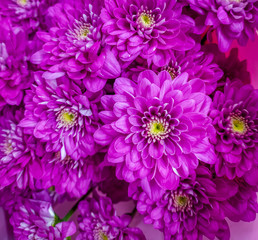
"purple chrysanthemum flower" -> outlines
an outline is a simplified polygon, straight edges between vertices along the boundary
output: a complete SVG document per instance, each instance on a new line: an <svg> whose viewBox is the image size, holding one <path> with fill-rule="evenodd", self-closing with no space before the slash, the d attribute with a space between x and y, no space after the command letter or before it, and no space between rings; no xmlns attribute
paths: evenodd
<svg viewBox="0 0 258 240"><path fill-rule="evenodd" d="M51 203L44 201L29 199L19 199L15 207L15 210L10 218L10 222L14 229L14 234L15 238L20 240L37 239L62 240L74 234L76 230L75 222L63 222L57 223L57 218L52 208Z"/></svg>
<svg viewBox="0 0 258 240"><path fill-rule="evenodd" d="M139 228L129 228L128 226L132 218L128 215L117 216L116 212L110 199L106 197L97 197L95 193L93 197L87 200L80 202L79 207L80 215L78 218L80 234L75 238L78 240L113 240L117 239L134 240L146 240L142 232Z"/></svg>
<svg viewBox="0 0 258 240"><path fill-rule="evenodd" d="M98 164L103 161L103 157L100 153L93 156L89 156L85 158L81 158L77 160L72 159L69 155L62 156L60 152L55 153L46 153L43 157L41 161L44 166L45 170L45 174L42 178L42 187L46 189L54 186L55 190L58 194L62 194L66 193L73 197L80 197L87 193L91 185L92 181L98 181L100 170Z"/></svg>
<svg viewBox="0 0 258 240"><path fill-rule="evenodd" d="M206 53L202 52L197 44L196 49L184 52L180 51L171 51L170 59L167 65L159 67L154 64L148 67L147 62L139 58L134 61L129 68L129 72L127 72L125 76L131 76L132 78L137 80L139 73L147 69L151 69L157 73L163 70L167 71L171 76L172 80L182 73L186 71L189 75L189 80L198 78L202 80L205 84L207 94L210 94L216 89L217 83L223 76L223 72L214 61L214 55L211 53Z"/></svg>
<svg viewBox="0 0 258 240"><path fill-rule="evenodd" d="M137 205L137 210L144 215L144 222L148 224L153 224L154 227L164 232L165 240L180 239L184 239L193 240L200 239L204 236L210 239L214 239L216 236L219 239L229 239L229 229L223 211L221 211L221 202L236 194L238 189L236 184L231 181L224 179L220 179L214 180L210 171L205 166L199 166L196 170L196 178L194 174L188 178L181 181L177 189L172 191L165 191L159 192L160 198L153 200L146 193L136 186L131 185L133 193L133 199L138 200Z"/></svg>
<svg viewBox="0 0 258 240"><path fill-rule="evenodd" d="M31 82L28 68L26 60L26 47L27 41L25 32L20 28L12 28L8 19L1 18L0 35L0 108L6 104L14 105L18 105L21 103L23 96L23 90L30 86Z"/></svg>
<svg viewBox="0 0 258 240"><path fill-rule="evenodd" d="M233 40L237 39L240 45L246 45L249 38L254 40L255 36L255 30L258 26L258 0L192 0L187 0L190 4L191 8L196 11L201 15L203 15L203 20L198 22L204 24L207 26L212 26L212 29L216 29L217 33L219 49L224 52L228 51Z"/></svg>
<svg viewBox="0 0 258 240"><path fill-rule="evenodd" d="M101 90L105 86L107 79L119 77L121 69L118 62L114 55L105 45L101 30L102 22L99 16L101 5L99 1L92 1L92 4L87 5L81 1L66 1L70 3L59 3L49 8L48 15L51 19L52 25L48 32L38 32L37 36L44 42L42 50L39 51L34 54L31 59L33 63L39 64L41 68L53 73L60 72L65 72L72 79L79 81L83 80L83 82L87 89L93 92Z"/></svg>
<svg viewBox="0 0 258 240"><path fill-rule="evenodd" d="M46 10L52 2L56 0L1 0L0 3L0 14L11 18L12 23L16 26L22 27L23 29L29 33L36 30L40 27L40 24L44 22L44 17Z"/></svg>
<svg viewBox="0 0 258 240"><path fill-rule="evenodd" d="M35 73L35 79L36 83L32 86L32 90L28 90L24 100L26 105L25 116L19 125L24 128L27 133L32 134L42 142L46 142L46 152L61 152L61 159L65 159L66 155L76 160L95 154L97 147L93 138L94 131L99 127L98 118L98 108L97 104L101 96L101 92L93 94L81 88L72 81L57 73L50 74L46 72L42 75L42 72Z"/></svg>
<svg viewBox="0 0 258 240"><path fill-rule="evenodd" d="M170 55L169 49L180 50L188 50L194 47L195 43L186 33L188 29L194 25L193 20L192 19L181 14L182 10L182 6L174 1L164 1L128 0L115 0L111 1L105 0L105 6L101 12L101 17L104 23L103 28L103 32L107 34L106 43L111 46L113 46L119 54L120 59L125 62L131 62L138 56L140 56L161 65L162 66L168 64L169 55Z"/></svg>
<svg viewBox="0 0 258 240"><path fill-rule="evenodd" d="M258 105L258 90L254 90L251 85L244 85L243 87L241 81L235 81L231 84L229 80L226 84L224 93L217 91L215 94L213 102L213 108L210 113L210 116L213 120L213 124L216 130L215 135L211 140L214 145L218 158L215 167L216 173L220 176L226 175L230 179L237 177L241 177L254 166L258 164L258 117L257 113Z"/></svg>
<svg viewBox="0 0 258 240"><path fill-rule="evenodd" d="M190 169L194 169L198 166L199 160L211 164L215 163L216 159L212 148L207 136L207 130L210 126L210 120L207 116L211 103L211 99L205 95L205 87L203 81L196 79L188 82L188 74L184 73L172 81L169 72L163 71L157 75L152 70L146 70L139 75L137 84L131 80L126 78L117 78L114 84L114 96L107 95L102 97L102 101L105 111L100 112L99 116L105 124L94 135L95 140L100 144L105 145L109 145L107 156L107 161L116 166L116 174L118 178L131 182L141 179L144 186L152 180L156 182L161 187L165 189L174 189L178 187L179 177L188 177Z"/></svg>
<svg viewBox="0 0 258 240"><path fill-rule="evenodd" d="M1 175L0 184L0 190L7 186L11 186L14 192L14 188L23 189L27 187L34 188L35 181L33 180L41 178L43 170L38 158L35 154L36 151L39 156L43 151L42 146L36 141L34 137L24 134L23 129L17 125L23 116L23 109L16 109L16 107L5 107L0 113L0 177Z"/></svg>

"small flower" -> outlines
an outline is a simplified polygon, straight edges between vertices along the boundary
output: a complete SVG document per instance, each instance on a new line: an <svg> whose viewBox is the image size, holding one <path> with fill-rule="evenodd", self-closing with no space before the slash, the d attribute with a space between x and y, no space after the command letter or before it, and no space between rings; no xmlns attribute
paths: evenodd
<svg viewBox="0 0 258 240"><path fill-rule="evenodd" d="M113 207L112 201L108 198L104 197L98 197L94 192L94 197L90 198L87 200L80 202L79 207L80 214L78 218L80 234L75 238L78 240L104 240L121 239L144 240L146 239L143 234L141 230L137 228L129 228L128 226L132 218L128 215L117 216L116 212Z"/></svg>
<svg viewBox="0 0 258 240"><path fill-rule="evenodd" d="M90 92L83 92L84 90L68 79L57 74L53 74L58 78L54 79L48 79L42 78L50 76L47 74L35 73L36 83L32 88L32 90L27 90L27 95L25 99L26 111L24 119L18 124L46 144L46 152L60 152L62 161L68 161L70 156L73 160L78 160L82 157L85 158L90 155L94 155L97 150L97 146L94 141L93 136L94 133L99 126L98 119L98 110L97 103L101 93L94 94Z"/></svg>
<svg viewBox="0 0 258 240"><path fill-rule="evenodd" d="M57 218L50 203L45 201L29 199L19 199L15 207L15 210L10 218L10 222L14 230L14 234L15 238L22 240L33 239L53 239L59 240L64 239L72 235L76 232L76 227L74 222L63 222L57 223Z"/></svg>
<svg viewBox="0 0 258 240"><path fill-rule="evenodd" d="M24 191L26 187L34 188L35 183L35 179L40 179L43 174L43 170L38 158L35 154L36 150L39 157L43 151L40 144L36 141L34 137L29 135L25 134L22 128L18 126L19 121L23 118L23 109L17 109L16 107L12 107L6 106L0 113L0 173L1 177L0 182L0 189L10 186L13 192L15 188L17 188Z"/></svg>
<svg viewBox="0 0 258 240"><path fill-rule="evenodd" d="M118 51L120 59L124 62L131 62L139 56L150 61L159 61L162 65L160 66L168 64L169 53L169 49L184 51L194 47L195 43L187 34L187 29L191 26L192 22L181 13L182 7L180 4L170 0L165 2L161 1L146 1L142 0L136 1L130 0L128 1L104 1L105 5L101 12L101 17L104 23L103 28L103 32L107 34L106 43L114 48Z"/></svg>
<svg viewBox="0 0 258 240"><path fill-rule="evenodd" d="M115 78L119 76L121 71L120 66L114 54L105 46L101 30L102 26L102 22L99 16L101 5L97 5L97 1L92 1L92 4L83 3L80 1L68 1L64 4L59 3L53 6L48 9L48 16L51 20L52 24L48 32L37 32L38 38L44 42L42 49L34 54L31 58L32 62L39 65L39 67L52 73L59 72L66 73L68 77L77 82L83 81L86 88L92 92L96 92L100 90L105 86L107 79L111 78Z"/></svg>
<svg viewBox="0 0 258 240"><path fill-rule="evenodd" d="M216 29L218 39L218 43L220 51L224 52L228 51L230 47L233 40L237 39L240 45L246 45L249 38L250 39L254 40L255 36L255 29L258 25L257 19L258 11L258 1L246 0L213 0L209 1L201 0L187 0L191 8L196 11L203 16L204 19L197 21L207 26L212 26L211 30L212 29Z"/></svg>
<svg viewBox="0 0 258 240"><path fill-rule="evenodd" d="M212 142L215 146L215 150L218 157L218 161L215 166L216 173L220 176L226 175L229 179L233 179L236 177L241 177L253 167L257 164L258 149L257 144L258 135L257 116L258 91L253 89L252 85L244 85L239 81L235 81L233 82L227 81L224 92L216 91L213 102L213 108L210 113L216 132L214 138L212 138Z"/></svg>
<svg viewBox="0 0 258 240"><path fill-rule="evenodd" d="M180 182L178 188L174 190L160 191L155 194L159 196L159 198L153 199L149 198L148 194L142 190L139 186L132 184L129 188L132 193L133 198L137 201L137 208L140 213L144 215L144 221L148 224L153 224L154 227L164 232L165 240L178 239L200 239L204 236L210 239L214 239L216 237L220 239L229 239L229 230L228 225L224 218L225 216L221 206L223 202L236 194L238 190L237 185L231 181L224 179L217 179L216 181L212 178L212 174L210 170L203 166L199 166L193 174Z"/></svg>
<svg viewBox="0 0 258 240"><path fill-rule="evenodd" d="M188 82L188 73L183 73L172 81L168 72L163 71L157 75L152 71L146 70L139 75L137 84L131 80L126 78L117 78L114 85L115 96L106 95L102 97L102 101L105 111L100 112L100 117L105 124L95 132L94 137L99 144L108 145L107 162L116 166L116 174L118 178L131 182L141 179L146 191L150 191L153 181L157 183L162 189L174 189L178 187L179 177L187 177L191 169L195 169L199 165L199 160L210 164L215 163L216 159L212 147L208 141L207 130L210 126L210 120L207 115L211 101L205 94L204 83L200 80L192 80Z"/></svg>
<svg viewBox="0 0 258 240"><path fill-rule="evenodd" d="M67 154L64 158L59 151L56 153L45 153L41 161L45 169L45 173L42 179L41 178L43 188L47 189L53 186L55 187L55 191L59 194L64 194L66 193L72 197L80 197L85 194L86 194L93 181L98 181L100 172L100 167L99 165L102 161L103 157L100 153L93 156L89 156L85 158L81 158L77 160L75 160L68 155Z"/></svg>

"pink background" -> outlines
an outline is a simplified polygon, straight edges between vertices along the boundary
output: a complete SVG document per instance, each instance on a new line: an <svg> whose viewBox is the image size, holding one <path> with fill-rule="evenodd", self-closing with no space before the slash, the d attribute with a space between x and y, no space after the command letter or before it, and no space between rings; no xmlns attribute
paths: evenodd
<svg viewBox="0 0 258 240"><path fill-rule="evenodd" d="M233 47L239 47L239 54L241 60L248 59L248 69L251 73L252 85L258 90L258 35L254 43L250 41L246 47L240 47L234 42ZM231 240L258 240L258 217L255 222L247 223L243 222L235 223L229 221L231 232ZM141 220L141 216L137 215L136 216L131 224L134 226L140 227L143 231L145 235L147 240L163 240L163 234L160 232L152 228L152 226L144 224ZM6 223L3 210L0 207L0 240L11 240L13 237L8 236L8 227ZM117 206L118 213L123 213L130 212L133 208L132 204L125 204L123 203ZM67 205L67 204L56 209L57 213L62 217L62 213L64 214L69 211L71 204ZM72 217L76 219L76 215ZM10 227L9 230L10 233Z"/></svg>

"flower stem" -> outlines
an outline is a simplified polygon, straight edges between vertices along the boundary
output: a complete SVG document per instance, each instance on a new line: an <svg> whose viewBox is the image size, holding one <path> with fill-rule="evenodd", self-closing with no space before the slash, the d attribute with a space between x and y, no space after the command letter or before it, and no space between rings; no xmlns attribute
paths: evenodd
<svg viewBox="0 0 258 240"><path fill-rule="evenodd" d="M86 199L93 190L93 188L90 188L88 192L79 199L76 203L65 216L63 219L60 220L63 222L68 221L73 214L77 209L79 204L82 200Z"/></svg>

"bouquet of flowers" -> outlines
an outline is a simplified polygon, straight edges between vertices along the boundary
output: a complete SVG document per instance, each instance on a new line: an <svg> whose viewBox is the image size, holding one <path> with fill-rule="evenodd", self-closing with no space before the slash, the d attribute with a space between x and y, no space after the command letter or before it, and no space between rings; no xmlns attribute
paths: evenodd
<svg viewBox="0 0 258 240"><path fill-rule="evenodd" d="M66 239L87 240L162 240L145 236L143 231L135 223L135 218L162 232L165 240L169 240L230 239L230 231L227 220L249 222L254 220L258 211L257 194L258 184L258 92L250 84L250 75L246 68L246 61L239 61L237 49L230 49L232 42L236 39L240 45L246 45L249 39L254 39L258 25L258 0L0 0L0 204L4 209L15 239L60 240ZM121 211L121 201L131 206L128 211Z"/></svg>

